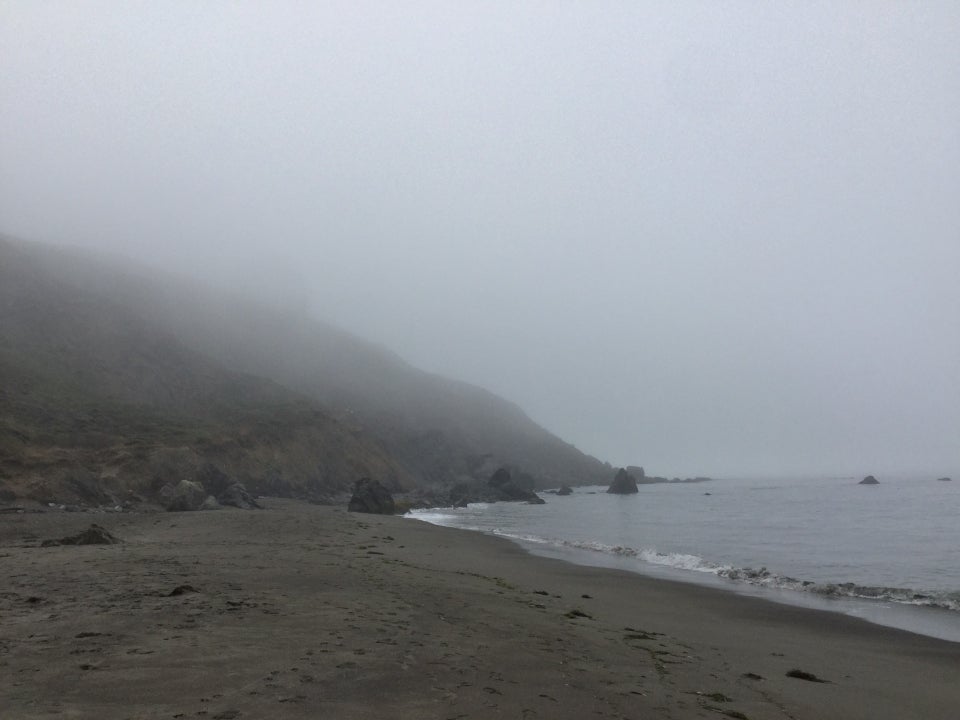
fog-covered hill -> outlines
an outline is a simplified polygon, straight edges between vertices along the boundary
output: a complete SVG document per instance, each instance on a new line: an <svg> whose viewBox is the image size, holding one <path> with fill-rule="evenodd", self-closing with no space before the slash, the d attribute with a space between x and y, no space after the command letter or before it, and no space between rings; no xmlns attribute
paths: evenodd
<svg viewBox="0 0 960 720"><path fill-rule="evenodd" d="M535 477L541 485L598 481L608 476L608 468L537 426L518 407L478 387L418 371L390 352L325 323L249 300L240 287L231 292L214 290L112 257L0 238L0 480L9 492L53 499L66 495L91 501L131 491L147 495L163 484L217 468L260 492L322 496L345 489L357 477L370 474L398 487L441 487L505 464Z"/></svg>

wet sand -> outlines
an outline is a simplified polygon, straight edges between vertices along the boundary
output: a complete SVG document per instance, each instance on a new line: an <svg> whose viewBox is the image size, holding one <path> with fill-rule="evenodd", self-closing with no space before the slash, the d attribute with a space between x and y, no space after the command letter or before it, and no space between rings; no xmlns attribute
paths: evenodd
<svg viewBox="0 0 960 720"><path fill-rule="evenodd" d="M452 718L740 718L954 720L960 707L960 645L879 626L841 615L783 605L703 587L533 557L509 541L399 518L349 514L344 510L270 499L265 510L164 514L0 514L0 714L1 718ZM79 532L95 521L125 541L118 545L39 547L40 541ZM825 683L786 676L791 669L813 674Z"/></svg>

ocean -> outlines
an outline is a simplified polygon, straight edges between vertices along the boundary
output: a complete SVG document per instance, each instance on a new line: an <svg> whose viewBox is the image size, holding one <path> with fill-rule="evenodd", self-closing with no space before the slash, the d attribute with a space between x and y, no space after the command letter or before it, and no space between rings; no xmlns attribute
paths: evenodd
<svg viewBox="0 0 960 720"><path fill-rule="evenodd" d="M575 488L569 497L540 492L547 505L499 503L412 511L410 517L436 524L484 532L512 539L534 554L712 586L778 601L857 616L872 622L960 642L960 482L941 482L934 479L881 479L880 485L866 486L850 479L738 480L641 485L637 495L610 495L604 486Z"/></svg>

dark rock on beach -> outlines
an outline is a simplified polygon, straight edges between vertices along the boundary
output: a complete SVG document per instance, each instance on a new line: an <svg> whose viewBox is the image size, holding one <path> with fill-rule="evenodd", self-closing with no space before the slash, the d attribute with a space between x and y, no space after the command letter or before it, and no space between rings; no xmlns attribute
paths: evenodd
<svg viewBox="0 0 960 720"><path fill-rule="evenodd" d="M818 677L815 674L796 668L790 670L786 673L786 677L804 680L809 682L822 683L828 683L830 682Z"/></svg>
<svg viewBox="0 0 960 720"><path fill-rule="evenodd" d="M242 483L237 482L214 466L209 465L197 472L196 481L183 479L174 485L168 483L159 490L158 496L160 503L167 511L178 512L204 510L217 510L224 506L228 506L244 509L253 509L261 507Z"/></svg>
<svg viewBox="0 0 960 720"><path fill-rule="evenodd" d="M232 485L236 482L218 467L212 463L208 463L197 471L194 478L197 483L201 485L208 495L218 497Z"/></svg>
<svg viewBox="0 0 960 720"><path fill-rule="evenodd" d="M570 486L564 485L555 493L560 496L565 496L570 495L574 492Z"/></svg>
<svg viewBox="0 0 960 720"><path fill-rule="evenodd" d="M99 525L91 524L90 527L76 535L66 537L59 539L51 539L45 540L41 543L41 547L48 547L66 545L86 545L109 544L117 544L121 541Z"/></svg>
<svg viewBox="0 0 960 720"><path fill-rule="evenodd" d="M210 495L201 484L186 480L182 480L174 486L167 485L162 488L159 494L162 504L167 511L174 512L192 511L199 510Z"/></svg>
<svg viewBox="0 0 960 720"><path fill-rule="evenodd" d="M233 483L219 494L217 500L220 505L236 507L242 509L260 509L261 507L241 483Z"/></svg>
<svg viewBox="0 0 960 720"><path fill-rule="evenodd" d="M222 509L223 507L217 500L214 496L208 495L198 509L203 511L207 511L218 510Z"/></svg>
<svg viewBox="0 0 960 720"><path fill-rule="evenodd" d="M379 481L369 478L361 478L355 482L353 494L347 507L350 512L357 512L375 514L394 514L396 509L394 500L390 492Z"/></svg>
<svg viewBox="0 0 960 720"><path fill-rule="evenodd" d="M872 475L868 475L862 480L857 484L866 485L878 485L879 481Z"/></svg>
<svg viewBox="0 0 960 720"><path fill-rule="evenodd" d="M194 586L187 584L183 584L185 585L180 585L174 588L168 593L165 595L168 597L175 597L183 595L190 593L198 593L199 591Z"/></svg>
<svg viewBox="0 0 960 720"><path fill-rule="evenodd" d="M629 473L623 467L617 471L613 481L606 492L616 494L633 494L638 492L638 488L636 479L633 475Z"/></svg>

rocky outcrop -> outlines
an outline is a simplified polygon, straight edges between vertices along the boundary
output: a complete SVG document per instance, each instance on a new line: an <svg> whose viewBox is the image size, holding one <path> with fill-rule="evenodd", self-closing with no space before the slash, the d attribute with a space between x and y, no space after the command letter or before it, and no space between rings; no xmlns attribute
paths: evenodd
<svg viewBox="0 0 960 720"><path fill-rule="evenodd" d="M498 489L513 483L511 473L505 468L501 467L494 472L489 479L488 484L492 487Z"/></svg>
<svg viewBox="0 0 960 720"><path fill-rule="evenodd" d="M522 474L516 479L507 468L501 467L494 472L486 483L479 480L472 480L461 482L453 486L449 493L449 504L458 507L463 507L470 503L517 502L526 502L532 504L545 504L544 500L537 495L529 486L532 479Z"/></svg>
<svg viewBox="0 0 960 720"><path fill-rule="evenodd" d="M499 468L488 481L488 485L495 490L498 500L511 502L524 501L533 504L541 504L545 503L533 490L523 486L513 478L509 470L505 468Z"/></svg>
<svg viewBox="0 0 960 720"><path fill-rule="evenodd" d="M219 510L224 507L218 502L216 498L211 495L208 495L198 509L202 511L206 511Z"/></svg>
<svg viewBox="0 0 960 720"><path fill-rule="evenodd" d="M181 480L175 484L168 483L161 488L157 494L158 502L168 511L175 512L205 510L215 510L227 506L243 509L257 509L261 507L242 483L236 482L213 465L208 465L196 473L197 481Z"/></svg>
<svg viewBox="0 0 960 720"><path fill-rule="evenodd" d="M194 511L201 508L209 495L202 485L186 480L181 480L176 486L166 485L160 491L159 496L162 504L166 510L171 512Z"/></svg>
<svg viewBox="0 0 960 720"><path fill-rule="evenodd" d="M438 506L449 504L454 507L465 507L469 504L475 502L495 502L494 493L489 487L474 481L468 482L464 481L456 484L449 489L449 502L444 502L434 503Z"/></svg>
<svg viewBox="0 0 960 720"><path fill-rule="evenodd" d="M242 509L260 509L261 507L253 497L241 483L233 483L223 490L216 499L219 504L225 506L230 506Z"/></svg>
<svg viewBox="0 0 960 720"><path fill-rule="evenodd" d="M864 485L878 485L879 481L872 475L868 475L862 480L857 484Z"/></svg>
<svg viewBox="0 0 960 720"><path fill-rule="evenodd" d="M617 494L633 494L638 492L637 480L633 475L629 473L624 468L620 468L617 472L612 482L607 491L608 493Z"/></svg>
<svg viewBox="0 0 960 720"><path fill-rule="evenodd" d="M117 501L102 485L97 474L81 467L72 467L61 476L68 490L67 497L76 497L82 504L95 505L116 505Z"/></svg>
<svg viewBox="0 0 960 720"><path fill-rule="evenodd" d="M555 493L559 496L566 496L570 495L574 492L571 487L567 485L564 485Z"/></svg>
<svg viewBox="0 0 960 720"><path fill-rule="evenodd" d="M938 478L937 481L942 482L950 482L952 479L949 477L940 477L942 478Z"/></svg>
<svg viewBox="0 0 960 720"><path fill-rule="evenodd" d="M234 480L216 465L212 463L206 463L197 469L194 475L195 481L201 485L207 493L215 498L219 498L229 487L235 484Z"/></svg>
<svg viewBox="0 0 960 720"><path fill-rule="evenodd" d="M121 541L99 525L91 524L91 526L77 535L56 539L45 540L41 543L41 547L48 547L64 545L86 545L109 544L117 544Z"/></svg>
<svg viewBox="0 0 960 720"><path fill-rule="evenodd" d="M379 481L369 478L362 478L356 481L351 499L348 505L348 511L375 514L394 514L396 509L394 500L390 492Z"/></svg>

